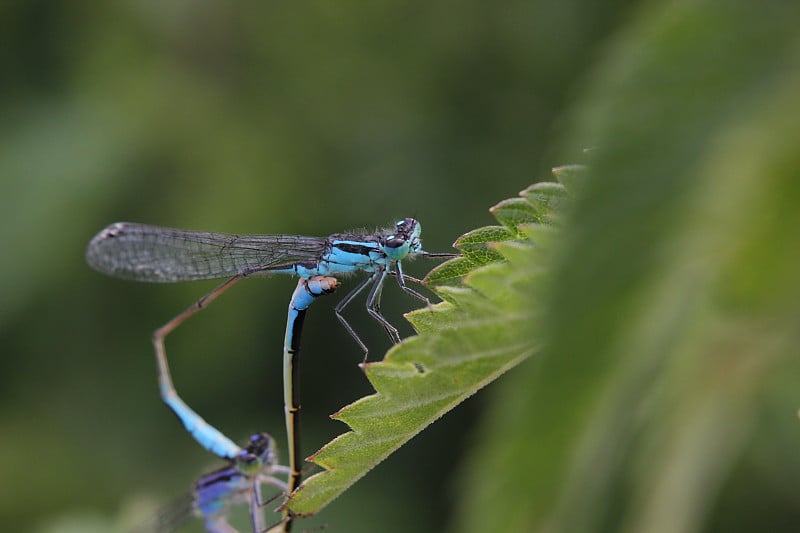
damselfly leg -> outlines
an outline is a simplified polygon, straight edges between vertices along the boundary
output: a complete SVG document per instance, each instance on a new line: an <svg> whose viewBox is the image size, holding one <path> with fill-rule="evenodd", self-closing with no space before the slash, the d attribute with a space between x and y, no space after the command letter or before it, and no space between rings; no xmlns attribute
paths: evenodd
<svg viewBox="0 0 800 533"><path fill-rule="evenodd" d="M415 298L425 303L429 310L433 308L430 299L407 285L406 280L422 285L423 281L403 273L400 261L394 261L394 270L389 267L378 269L369 277L361 281L354 289L338 302L335 308L335 314L342 325L363 351L362 367L368 360L368 349L366 345L343 315L343 311L366 287L371 285L366 301L366 308L370 316L384 328L393 344L398 344L401 340L397 328L390 323L380 312L381 296L387 274L396 277L398 284L403 291ZM435 258L444 257L456 257L458 254L430 254L426 252L423 256Z"/></svg>

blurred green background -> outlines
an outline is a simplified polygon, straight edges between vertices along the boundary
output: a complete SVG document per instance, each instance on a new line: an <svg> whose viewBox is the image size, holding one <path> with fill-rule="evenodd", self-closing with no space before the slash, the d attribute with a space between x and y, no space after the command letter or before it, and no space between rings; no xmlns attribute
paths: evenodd
<svg viewBox="0 0 800 533"><path fill-rule="evenodd" d="M794 2L768 2L757 8L743 2L503 2L259 3L122 1L67 3L36 1L3 3L0 9L0 55L3 67L0 104L0 511L4 531L123 531L185 491L199 474L219 464L190 439L158 397L150 333L214 286L214 282L157 286L121 282L90 271L83 261L84 245L105 224L121 220L230 232L324 234L361 227L374 228L408 215L423 221L425 249L445 252L460 233L492 222L486 208L548 174L551 166L582 161L581 148L602 144L594 181L580 205L559 260L564 271L555 284L551 331L566 342L561 374L531 362L433 425L303 527L355 532L479 530L481 505L512 511L550 504L560 512L551 531L617 531L615 516L581 514L567 503L592 499L576 487L621 495L606 503L620 514L650 511L621 503L635 476L625 470L609 485L571 477L566 499L554 503L558 476L573 469L551 467L568 447L549 437L540 448L536 435L554 427L564 435L580 435L590 418L557 425L574 402L541 419L512 402L549 406L582 390L608 359L592 357L595 348L612 354L616 336L599 346L588 333L632 323L652 279L674 280L658 264L685 266L676 259L724 238L712 233L689 246L665 229L681 219L684 236L708 225L697 213L720 206L724 221L768 220L743 257L771 258L786 266L768 295L796 295L796 185L788 155L764 178L770 194L748 207L749 187L715 201L743 165L724 166L724 149L753 164L749 178L769 167L772 141L782 141L780 155L794 153L787 134L796 124L797 11ZM246 280L167 339L176 386L190 405L237 441L263 429L283 440L280 357L286 302L295 282L287 278ZM719 454L730 460L706 473L700 519L662 523L664 531L750 531L769 517L780 530L800 531L797 400L797 364L777 358L741 399L760 440L742 437ZM309 453L346 428L326 417L370 390L356 364L361 354L332 316L334 298L318 303L307 320L303 376L304 446ZM750 319L773 307L757 300L760 264L725 273L739 292L724 295ZM725 143L715 136L760 117L758 104L774 101L777 94L789 103L774 137L769 121L756 122L756 134ZM389 344L380 329L354 307L352 322L378 357ZM686 266L662 295L696 291L704 278ZM386 290L384 310L395 321L417 303L396 290ZM516 421L540 433L518 433L525 447L503 448L490 438L499 434L512 446ZM796 308L787 303L778 313L783 334L796 324ZM512 464L515 477L495 478L482 465ZM533 531L540 518L506 524L509 531ZM658 332L676 343L687 331L676 326ZM667 398L691 400L677 387L658 389ZM507 488L499 504L482 487ZM419 260L408 270L422 276L430 266ZM629 469L646 471L647 454ZM782 355L790 337L777 335ZM658 431L639 438L651 445ZM641 245L662 242L645 254ZM624 302L605 313L609 301ZM574 322L574 309L588 309ZM660 344L651 353L671 353Z"/></svg>
<svg viewBox="0 0 800 533"><path fill-rule="evenodd" d="M83 259L85 244L105 224L121 220L230 232L324 235L349 229L382 227L405 215L421 219L426 249L447 251L460 233L491 221L487 207L548 173L548 139L580 70L593 52L589 43L608 30L605 9L584 29L572 27L573 6L475 2L303 3L137 2L11 2L0 7L0 53L3 69L0 145L1 334L3 386L0 390L0 515L9 531L59 531L73 523L112 528L118 516L148 511L186 491L197 475L218 464L185 434L158 397L149 333L214 286L215 282L164 286L131 284L90 272ZM247 281L169 338L167 343L176 385L189 404L237 441L260 429L279 435L284 456L280 367L285 309L295 282L283 277ZM470 442L479 397L368 476L317 521L339 531L439 530L447 521L453 490L451 471ZM307 320L304 377L305 447L309 453L346 428L327 416L370 390L358 367L360 352L334 320L331 300L319 303ZM351 318L377 357L389 346L384 334L355 306ZM398 291L387 290L385 307L394 320L418 304ZM410 269L420 276L431 266L419 260ZM401 510L388 505L396 497L405 502Z"/></svg>

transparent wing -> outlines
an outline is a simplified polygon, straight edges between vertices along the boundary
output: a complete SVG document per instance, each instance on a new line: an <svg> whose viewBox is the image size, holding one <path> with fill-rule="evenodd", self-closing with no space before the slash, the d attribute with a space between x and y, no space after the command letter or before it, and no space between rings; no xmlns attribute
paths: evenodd
<svg viewBox="0 0 800 533"><path fill-rule="evenodd" d="M130 531L130 533L173 533L178 530L179 526L191 518L196 518L193 503L193 498L191 494L186 494L161 508L153 515Z"/></svg>
<svg viewBox="0 0 800 533"><path fill-rule="evenodd" d="M323 254L326 238L285 235L238 235L177 229L132 223L114 223L98 233L89 243L86 253L87 262L93 268L108 275L128 280L152 282L172 282L226 277L289 265L302 261L316 260Z"/></svg>

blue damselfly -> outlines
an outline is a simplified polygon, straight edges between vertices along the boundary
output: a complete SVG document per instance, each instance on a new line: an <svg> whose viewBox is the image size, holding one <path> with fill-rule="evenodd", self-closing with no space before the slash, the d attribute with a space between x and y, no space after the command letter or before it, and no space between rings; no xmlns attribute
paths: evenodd
<svg viewBox="0 0 800 533"><path fill-rule="evenodd" d="M387 275L394 275L402 290L430 306L430 299L406 285L406 279L419 281L403 274L402 261L415 256L430 257L451 257L455 254L434 254L423 251L420 236L422 227L413 217L399 220L392 229L371 233L344 233L321 237L285 235L239 235L177 229L125 222L112 224L97 234L88 245L86 256L89 266L108 275L128 280L150 282L176 282L227 277L228 279L153 333L153 343L158 363L161 397L181 419L187 429L203 447L222 458L233 459L238 446L195 413L178 395L171 380L164 344L165 337L191 316L208 305L233 285L246 277L281 273L298 275L301 279L290 304L284 350L284 399L290 458L289 495L297 488L301 480L297 426L298 417L296 353L292 346L293 339L298 342L302 317L293 316L293 304L300 302L307 307L316 296L333 291L339 283L334 277L360 272L370 274L335 306L335 315L364 352L362 364L367 362L368 348L343 316L342 310L369 285L366 303L367 312L381 324L393 343L401 341L398 331L379 311L382 288Z"/></svg>

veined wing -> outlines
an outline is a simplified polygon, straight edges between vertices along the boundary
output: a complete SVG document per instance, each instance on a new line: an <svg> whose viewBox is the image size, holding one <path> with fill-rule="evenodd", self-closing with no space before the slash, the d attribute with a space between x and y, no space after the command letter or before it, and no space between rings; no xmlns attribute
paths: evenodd
<svg viewBox="0 0 800 533"><path fill-rule="evenodd" d="M93 268L108 275L129 280L151 282L170 282L229 277L302 261L316 260L323 254L326 238L285 235L238 235L177 229L141 224L121 222L110 225L95 236L89 243L86 253L87 262Z"/></svg>

